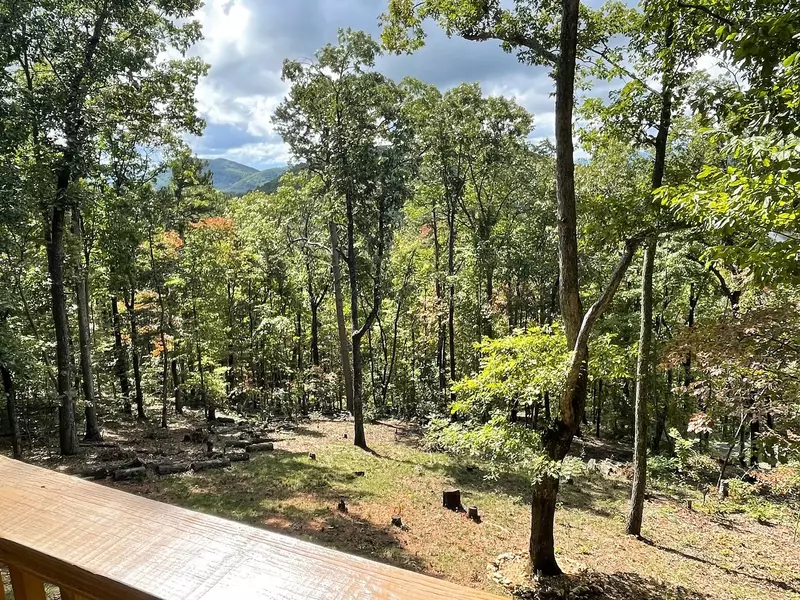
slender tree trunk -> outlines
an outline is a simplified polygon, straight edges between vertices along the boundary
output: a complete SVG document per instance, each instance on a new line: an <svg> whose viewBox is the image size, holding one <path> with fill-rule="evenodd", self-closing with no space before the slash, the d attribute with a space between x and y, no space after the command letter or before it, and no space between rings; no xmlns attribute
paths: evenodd
<svg viewBox="0 0 800 600"><path fill-rule="evenodd" d="M652 326L653 276L656 248L656 241L653 237L647 244L644 252L642 278L640 336L638 353L635 408L634 453L634 469L631 498L626 526L626 534L641 537L641 531L646 480L647 443L647 402L652 390Z"/></svg>
<svg viewBox="0 0 800 600"><path fill-rule="evenodd" d="M98 424L95 404L94 379L92 365L91 340L89 318L88 265L84 264L81 258L84 250L81 217L79 210L74 209L72 215L72 231L80 251L76 253L76 269L77 275L75 285L78 319L81 382L84 399L84 405L86 425L85 440L97 441L102 439Z"/></svg>
<svg viewBox="0 0 800 600"><path fill-rule="evenodd" d="M457 380L455 346L455 267L456 215L456 205L454 201L450 201L448 205L448 278L449 282L448 291L448 343L450 386L450 402L455 402L455 393L452 389L453 383Z"/></svg>
<svg viewBox="0 0 800 600"><path fill-rule="evenodd" d="M137 419L142 420L148 420L144 409L144 405L141 381L142 382L140 353L138 341L138 321L136 316L135 299L136 290L132 289L130 293L130 301L126 301L126 306L129 317L129 321L131 336L131 344L132 364L134 376L135 392L135 402L137 409Z"/></svg>
<svg viewBox="0 0 800 600"><path fill-rule="evenodd" d="M171 372L173 387L173 393L174 397L176 414L181 415L183 414L183 391L179 374L178 360L174 358L171 361Z"/></svg>
<svg viewBox="0 0 800 600"><path fill-rule="evenodd" d="M595 436L600 440L601 434L602 408L603 408L603 381L601 378L598 382L598 389L597 394L598 400L595 423Z"/></svg>
<svg viewBox="0 0 800 600"><path fill-rule="evenodd" d="M14 459L22 459L22 444L16 404L16 391L12 374L5 364L0 363L0 373L6 401L6 409L10 428L12 447L12 455Z"/></svg>
<svg viewBox="0 0 800 600"><path fill-rule="evenodd" d="M353 400L354 395L353 374L350 357L350 336L348 335L345 321L343 291L341 281L341 272L339 254L338 229L336 223L332 221L329 224L332 259L332 271L339 343L339 350L346 398L347 408L351 413L354 411Z"/></svg>
<svg viewBox="0 0 800 600"><path fill-rule="evenodd" d="M122 343L121 325L118 307L118 298L112 294L111 299L111 305L112 325L114 337L115 357L116 355L115 368L120 384L120 388L123 399L123 410L125 414L131 414L130 387L128 376L127 353Z"/></svg>

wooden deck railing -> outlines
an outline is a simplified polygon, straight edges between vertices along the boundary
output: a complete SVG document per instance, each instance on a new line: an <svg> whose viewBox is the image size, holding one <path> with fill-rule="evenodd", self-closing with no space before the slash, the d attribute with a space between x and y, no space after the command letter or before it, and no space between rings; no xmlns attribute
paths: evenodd
<svg viewBox="0 0 800 600"><path fill-rule="evenodd" d="M275 533L161 503L0 456L0 563L9 567L16 600L45 600L44 581L59 587L63 600L187 600L192 599L245 600L249 599L312 600L370 599L375 600L487 600L498 597L443 581L343 553Z"/></svg>

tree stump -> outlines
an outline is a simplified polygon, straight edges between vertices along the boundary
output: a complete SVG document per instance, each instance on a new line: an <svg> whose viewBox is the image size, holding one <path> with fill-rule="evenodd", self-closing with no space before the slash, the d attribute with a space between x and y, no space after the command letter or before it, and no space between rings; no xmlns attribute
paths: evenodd
<svg viewBox="0 0 800 600"><path fill-rule="evenodd" d="M456 511L463 510L461 502L460 490L456 489L451 490L447 490L443 491L443 506L451 510Z"/></svg>
<svg viewBox="0 0 800 600"><path fill-rule="evenodd" d="M210 455L213 453L213 442L209 440L206 441L207 450L207 454Z"/></svg>
<svg viewBox="0 0 800 600"><path fill-rule="evenodd" d="M251 444L246 447L246 452L250 453L266 451L270 451L274 450L274 446L272 442L261 443Z"/></svg>
<svg viewBox="0 0 800 600"><path fill-rule="evenodd" d="M346 432L343 436L343 439L348 439L348 435Z"/></svg>
<svg viewBox="0 0 800 600"><path fill-rule="evenodd" d="M309 459L313 461L316 461L316 454L312 452L313 453L309 453Z"/></svg>
<svg viewBox="0 0 800 600"><path fill-rule="evenodd" d="M391 517L391 523L392 525L397 527L402 528L403 526L402 520L400 515L395 515Z"/></svg>
<svg viewBox="0 0 800 600"><path fill-rule="evenodd" d="M230 466L231 462L227 457L223 459L214 459L205 461L201 461L193 462L191 465L192 470L196 472L212 469L223 468Z"/></svg>
<svg viewBox="0 0 800 600"><path fill-rule="evenodd" d="M146 475L146 468L142 466L140 467L130 468L124 469L120 469L114 472L114 481L123 481L135 479L143 479Z"/></svg>
<svg viewBox="0 0 800 600"><path fill-rule="evenodd" d="M341 512L346 513L348 512L348 508L344 498L341 498L337 506L337 509Z"/></svg>
<svg viewBox="0 0 800 600"><path fill-rule="evenodd" d="M467 517L471 520L479 524L481 520L478 510L478 506L471 506L467 508Z"/></svg>
<svg viewBox="0 0 800 600"><path fill-rule="evenodd" d="M186 472L191 469L191 464L187 463L176 463L174 464L160 464L155 466L155 472L159 475L165 475L176 474Z"/></svg>
<svg viewBox="0 0 800 600"><path fill-rule="evenodd" d="M718 499L722 501L728 498L729 494L729 482L730 481L726 480L721 481L717 491Z"/></svg>

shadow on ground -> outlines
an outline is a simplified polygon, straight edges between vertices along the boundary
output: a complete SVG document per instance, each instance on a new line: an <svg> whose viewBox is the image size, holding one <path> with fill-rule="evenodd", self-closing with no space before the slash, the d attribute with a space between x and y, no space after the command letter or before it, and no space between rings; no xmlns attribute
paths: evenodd
<svg viewBox="0 0 800 600"><path fill-rule="evenodd" d="M251 461L235 465L229 469L168 477L129 486L128 491L202 512L247 523L404 568L424 572L426 567L418 558L407 552L397 534L401 531L389 523L378 524L349 511L343 512L338 509L338 502L345 497L348 503L367 500L374 494L350 485L358 480L358 475L334 469L309 459L306 453L277 450L254 457Z"/></svg>
<svg viewBox="0 0 800 600"><path fill-rule="evenodd" d="M579 573L567 575L551 580L544 581L532 588L519 590L513 596L521 600L605 600L613 598L615 600L705 600L709 596L678 586L673 586L655 579L628 572L602 573L591 571L584 571Z"/></svg>

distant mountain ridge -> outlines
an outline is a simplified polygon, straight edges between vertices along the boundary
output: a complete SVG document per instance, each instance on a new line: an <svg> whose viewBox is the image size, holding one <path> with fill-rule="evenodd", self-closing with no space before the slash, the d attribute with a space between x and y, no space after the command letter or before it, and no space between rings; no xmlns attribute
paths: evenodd
<svg viewBox="0 0 800 600"><path fill-rule="evenodd" d="M263 170L259 170L235 161L223 158L200 158L207 162L207 169L212 175L213 186L220 191L233 195L241 195L257 189L271 182L276 182L279 177L288 170L288 166L271 167ZM162 173L157 179L155 184L158 189L168 185L171 178L169 173Z"/></svg>
<svg viewBox="0 0 800 600"><path fill-rule="evenodd" d="M279 178L289 168L284 166L268 168L261 170L224 158L212 158L207 160L208 169L211 173L214 187L223 192L235 195L240 195L256 189L265 184Z"/></svg>

